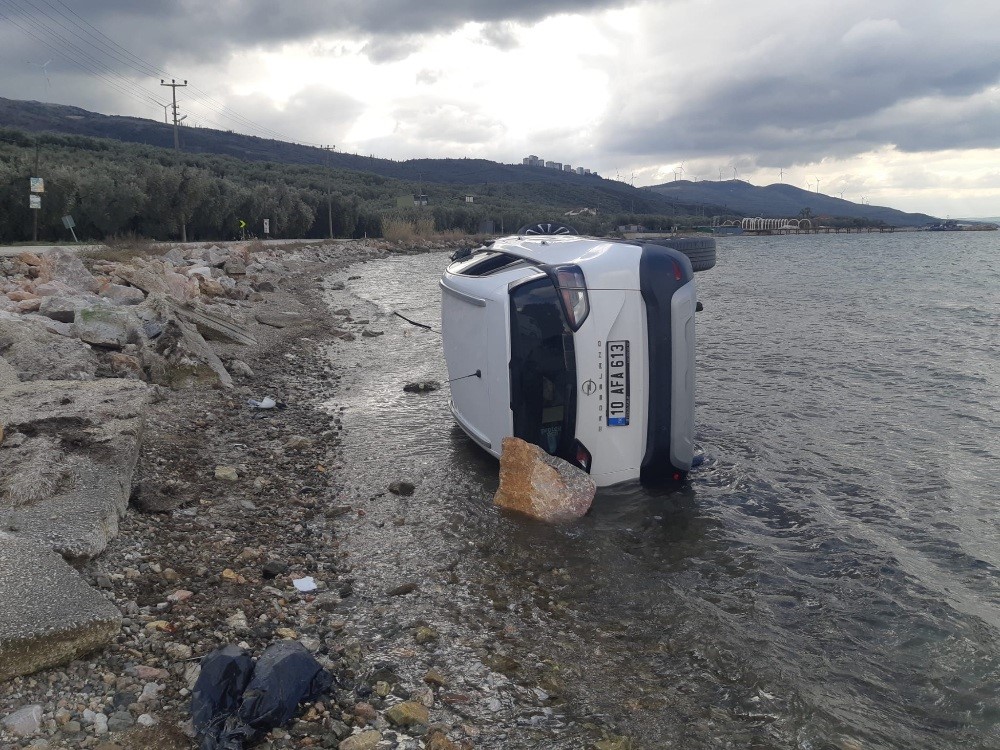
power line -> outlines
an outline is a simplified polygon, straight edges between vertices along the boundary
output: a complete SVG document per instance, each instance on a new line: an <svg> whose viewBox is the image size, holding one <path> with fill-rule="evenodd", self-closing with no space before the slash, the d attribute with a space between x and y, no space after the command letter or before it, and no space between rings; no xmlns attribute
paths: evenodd
<svg viewBox="0 0 1000 750"><path fill-rule="evenodd" d="M71 42L60 35L48 29L37 20L28 16L23 16L23 20L31 26L27 28L9 15L0 12L0 16L32 38L44 45L72 63L91 73L120 93L145 103L155 103L155 99L147 92L138 88L135 84L83 52ZM51 40L38 35L48 33L63 45L53 44ZM9 12L13 5L7 0L0 0ZM81 55L81 59L76 58L66 47L74 49ZM113 77L109 77L108 73L121 78L122 82L116 81Z"/></svg>
<svg viewBox="0 0 1000 750"><path fill-rule="evenodd" d="M68 15L57 8L48 0L41 0L51 10L72 25L72 30L41 8L36 8L43 15L69 33L82 32L87 38L80 39L100 54L108 56L128 68L142 75L169 77L170 74L119 44L110 37L70 8L61 0L54 1L67 11ZM232 120L240 126L279 140L294 141L285 134L262 125L243 115L192 84L192 99L198 102L206 109L226 119ZM130 85L134 84L89 54L74 45L75 49L94 63L124 80ZM50 31L64 42L65 38ZM81 28L80 23L94 32ZM316 146L320 144L304 144Z"/></svg>

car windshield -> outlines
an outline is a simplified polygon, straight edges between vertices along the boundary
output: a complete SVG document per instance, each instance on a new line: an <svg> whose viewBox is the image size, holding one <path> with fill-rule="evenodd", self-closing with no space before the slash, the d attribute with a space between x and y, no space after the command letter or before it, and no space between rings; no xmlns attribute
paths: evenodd
<svg viewBox="0 0 1000 750"><path fill-rule="evenodd" d="M538 445L550 454L571 457L575 428L576 369L573 333L565 321L557 291L547 276L516 287L511 293L511 406L513 414L513 431L515 436Z"/></svg>

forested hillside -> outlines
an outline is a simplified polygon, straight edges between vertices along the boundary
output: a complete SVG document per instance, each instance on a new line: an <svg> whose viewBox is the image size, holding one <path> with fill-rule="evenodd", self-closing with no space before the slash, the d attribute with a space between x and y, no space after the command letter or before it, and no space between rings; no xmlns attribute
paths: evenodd
<svg viewBox="0 0 1000 750"><path fill-rule="evenodd" d="M46 186L38 219L40 241L68 239L61 218L71 214L81 238L102 239L125 232L160 239L180 238L182 217L189 240L228 239L241 236L241 220L253 234L262 235L264 219L269 219L271 237L322 237L330 231L337 237L381 236L386 219L432 221L436 230L478 231L484 222L492 222L499 232L544 219L562 218L566 212L581 208L597 209L571 218L581 231L606 232L621 223L642 222L656 229L676 223L693 210L648 192L636 200L619 194L609 181L594 179L594 188L538 182L446 184L399 180L357 170L310 165L249 161L227 156L196 154L90 137L0 129L0 242L31 240L32 212L28 204L29 177L43 177ZM427 206L413 206L415 193L426 196Z"/></svg>

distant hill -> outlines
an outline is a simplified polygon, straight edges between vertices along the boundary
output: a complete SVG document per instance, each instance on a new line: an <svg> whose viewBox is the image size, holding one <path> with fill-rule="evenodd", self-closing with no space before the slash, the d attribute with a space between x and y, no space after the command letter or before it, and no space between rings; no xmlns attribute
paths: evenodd
<svg viewBox="0 0 1000 750"><path fill-rule="evenodd" d="M647 188L674 200L683 195L686 201L721 206L728 212L750 217L793 218L798 216L803 209L809 209L813 217L825 216L859 218L896 226L921 226L941 220L923 213L906 213L886 207L861 204L783 184L773 184L760 188L740 180L704 181L695 182L678 180Z"/></svg>
<svg viewBox="0 0 1000 750"><path fill-rule="evenodd" d="M418 190L423 183L481 188L492 186L492 191L506 191L505 185L523 201L537 195L539 204L594 208L604 213L613 213L702 216L725 215L779 217L795 217L806 207L816 216L824 215L864 219L899 226L918 226L939 221L929 215L904 213L890 208L858 204L784 185L773 185L761 188L742 181L700 182L678 181L640 189L619 181L549 169L477 159L418 159L399 161L339 152L328 153L315 147L214 129L182 127L179 132L185 153L226 155L247 161L264 161L288 164L317 165L328 163L331 168L360 171L408 182ZM142 118L105 115L70 106L0 98L0 126L35 132L49 132L104 138L166 148L173 147L173 126Z"/></svg>

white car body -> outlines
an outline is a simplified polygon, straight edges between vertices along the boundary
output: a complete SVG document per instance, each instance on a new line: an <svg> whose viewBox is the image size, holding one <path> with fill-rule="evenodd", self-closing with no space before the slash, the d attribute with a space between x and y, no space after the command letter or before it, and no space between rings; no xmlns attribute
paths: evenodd
<svg viewBox="0 0 1000 750"><path fill-rule="evenodd" d="M657 475L681 480L693 462L695 315L697 298L690 261L683 253L664 247L566 235L506 237L449 266L442 278L442 334L451 387L451 410L459 426L478 444L499 458L502 438L515 434L588 470L598 487ZM550 307L563 316L558 321Z"/></svg>

